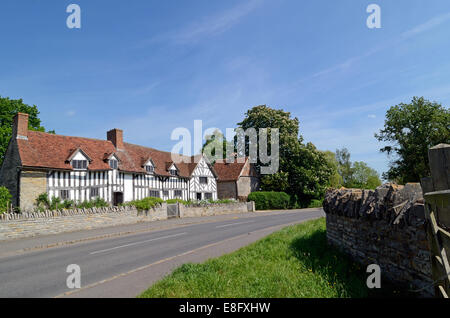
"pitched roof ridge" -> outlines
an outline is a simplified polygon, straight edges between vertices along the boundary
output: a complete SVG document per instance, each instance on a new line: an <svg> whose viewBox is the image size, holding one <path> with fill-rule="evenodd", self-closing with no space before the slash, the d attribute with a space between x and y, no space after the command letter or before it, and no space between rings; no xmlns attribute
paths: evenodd
<svg viewBox="0 0 450 318"><path fill-rule="evenodd" d="M89 137L77 136L71 136L59 134L49 133L50 132L32 131L31 130L28 132L36 133L45 134L49 136L56 137L74 138L91 140L105 142L112 143L111 141L104 139L93 138Z"/></svg>
<svg viewBox="0 0 450 318"><path fill-rule="evenodd" d="M196 155L191 156L181 155L183 154L178 154L163 150L161 150L151 147L140 145L135 144L127 142L124 142L124 144L137 147L146 149L147 150L151 150L167 154L172 155L172 154L179 155L183 157L190 158L192 158Z"/></svg>

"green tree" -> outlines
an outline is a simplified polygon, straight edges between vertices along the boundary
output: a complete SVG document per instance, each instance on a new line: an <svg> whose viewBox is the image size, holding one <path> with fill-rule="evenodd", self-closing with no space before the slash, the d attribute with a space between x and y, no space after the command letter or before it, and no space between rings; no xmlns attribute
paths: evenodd
<svg viewBox="0 0 450 318"><path fill-rule="evenodd" d="M384 126L375 137L381 142L385 142L389 144L379 150L395 157L390 164L389 170L383 175L385 179L394 180L400 183L413 182L420 181L421 178L429 175L428 149L440 143L450 143L450 112L449 108L435 102L431 102L421 97L414 97L409 104L401 103L392 107L387 111Z"/></svg>
<svg viewBox="0 0 450 318"><path fill-rule="evenodd" d="M254 127L257 131L262 128L269 128L268 145L269 152L271 148L270 140L270 128L279 128L279 169L277 173L270 175L262 175L261 185L262 191L285 191L293 197L297 197L300 205L305 206L313 199L321 197L329 183L330 176L332 173L332 169L329 165L324 153L320 151L311 143L303 144L303 138L299 133L299 122L298 118L291 118L291 114L281 109L274 109L264 105L260 105L252 108L246 112L245 118L242 122L238 123L238 127L246 130ZM246 153L248 154L249 145L247 140L246 145ZM255 166L259 169L262 164L258 161Z"/></svg>
<svg viewBox="0 0 450 318"><path fill-rule="evenodd" d="M9 206L10 205L12 196L11 195L9 191L6 187L0 187L0 214L1 214L7 211Z"/></svg>
<svg viewBox="0 0 450 318"><path fill-rule="evenodd" d="M202 152L208 159L211 164L214 164L215 160L218 155L222 159L226 159L227 145L233 146L233 142L228 142L223 134L218 130L217 130L211 135L206 136L206 141L202 148ZM222 148L222 157L218 153L216 157L216 149Z"/></svg>
<svg viewBox="0 0 450 318"><path fill-rule="evenodd" d="M349 188L358 188L373 189L381 185L381 181L379 177L378 172L370 167L364 162L360 161L353 162L350 160L351 156L350 152L346 148L336 150L336 155L337 169L342 179L342 186Z"/></svg>
<svg viewBox="0 0 450 318"><path fill-rule="evenodd" d="M0 166L3 161L8 145L10 139L12 135L12 125L14 116L19 112L25 113L29 114L29 129L36 131L45 131L45 128L41 126L41 121L38 116L39 112L35 105L31 106L23 103L22 99L15 100L6 98L0 96ZM53 133L55 131L49 131Z"/></svg>
<svg viewBox="0 0 450 318"><path fill-rule="evenodd" d="M373 189L381 185L381 181L377 171L371 168L364 162L360 161L355 161L352 166L352 176L351 185L348 187L358 188Z"/></svg>
<svg viewBox="0 0 450 318"><path fill-rule="evenodd" d="M336 159L336 154L331 151L323 151L323 155L324 154L330 168L331 168L332 172L329 181L329 186L335 188L339 188L343 183L343 179L341 175L339 173L339 164L337 160Z"/></svg>
<svg viewBox="0 0 450 318"><path fill-rule="evenodd" d="M342 148L341 150L337 149L336 152L336 159L338 166L338 172L342 178L342 179L344 186L346 186L351 183L353 177L352 174L353 173L352 168L352 164L350 160L351 155L350 154L347 148Z"/></svg>

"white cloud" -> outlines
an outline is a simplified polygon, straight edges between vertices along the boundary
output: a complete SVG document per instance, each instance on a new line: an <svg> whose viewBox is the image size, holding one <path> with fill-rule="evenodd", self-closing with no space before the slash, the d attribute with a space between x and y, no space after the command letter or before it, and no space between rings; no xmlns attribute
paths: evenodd
<svg viewBox="0 0 450 318"><path fill-rule="evenodd" d="M74 110L70 110L66 112L66 115L69 117L73 117L76 113Z"/></svg>
<svg viewBox="0 0 450 318"><path fill-rule="evenodd" d="M430 30L436 27L450 19L450 12L444 14L443 15L437 16L429 20L422 24L418 25L407 31L402 34L402 37L406 39L417 35Z"/></svg>
<svg viewBox="0 0 450 318"><path fill-rule="evenodd" d="M368 117L369 118L373 119L377 117L376 116L375 114L369 114Z"/></svg>
<svg viewBox="0 0 450 318"><path fill-rule="evenodd" d="M228 30L237 24L246 16L256 9L262 4L263 0L251 0L247 1L242 1L241 4L235 6L218 14L209 16L198 22L192 23L181 29L166 33L151 39L144 44L164 41L168 41L172 43L181 45L194 43L209 37L218 35Z"/></svg>

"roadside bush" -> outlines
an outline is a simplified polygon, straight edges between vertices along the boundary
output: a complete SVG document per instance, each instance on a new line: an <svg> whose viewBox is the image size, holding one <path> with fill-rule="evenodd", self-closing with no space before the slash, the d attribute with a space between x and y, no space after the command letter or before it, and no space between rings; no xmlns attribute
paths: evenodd
<svg viewBox="0 0 450 318"><path fill-rule="evenodd" d="M86 208L91 208L95 207L97 208L110 206L104 199L97 197L96 199L89 201L85 201L77 203L72 200L67 199L63 201L59 198L55 197L51 197L51 201L48 197L47 193L42 193L37 197L36 202L37 210L42 212L46 210L57 210L64 209L83 208L88 209Z"/></svg>
<svg viewBox="0 0 450 318"><path fill-rule="evenodd" d="M108 207L109 205L105 200L99 197L97 197L93 200L89 201L84 201L80 203L75 204L75 207L78 208L82 209L83 208L85 209L92 208L96 207L94 208Z"/></svg>
<svg viewBox="0 0 450 318"><path fill-rule="evenodd" d="M60 198L56 197L52 197L51 202L50 200L50 205L49 209L52 210L57 210L62 208L62 203Z"/></svg>
<svg viewBox="0 0 450 318"><path fill-rule="evenodd" d="M163 203L165 201L160 198L152 197L148 197L141 200L137 200L129 202L125 205L136 207L139 211L145 211Z"/></svg>
<svg viewBox="0 0 450 318"><path fill-rule="evenodd" d="M323 203L323 199L319 200L313 200L309 203L308 208L315 208L322 207Z"/></svg>
<svg viewBox="0 0 450 318"><path fill-rule="evenodd" d="M61 208L66 209L72 209L74 206L74 202L73 200L69 200L68 199L64 200L61 204Z"/></svg>
<svg viewBox="0 0 450 318"><path fill-rule="evenodd" d="M248 197L248 201L255 201L255 208L258 210L281 209L285 209L289 208L290 204L290 196L284 192L252 192Z"/></svg>
<svg viewBox="0 0 450 318"><path fill-rule="evenodd" d="M189 200L175 199L169 199L165 201L168 205L169 204L180 203L184 205L188 205L192 203L193 202Z"/></svg>
<svg viewBox="0 0 450 318"><path fill-rule="evenodd" d="M9 206L11 202L12 197L9 191L6 187L0 187L0 214L7 212Z"/></svg>
<svg viewBox="0 0 450 318"><path fill-rule="evenodd" d="M49 209L50 205L50 201L48 197L47 193L41 193L36 199L36 205L40 211L41 210Z"/></svg>

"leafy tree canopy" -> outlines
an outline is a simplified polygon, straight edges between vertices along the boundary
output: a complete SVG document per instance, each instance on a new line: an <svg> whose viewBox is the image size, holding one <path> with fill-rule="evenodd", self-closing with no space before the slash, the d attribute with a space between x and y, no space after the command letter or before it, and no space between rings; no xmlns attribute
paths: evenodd
<svg viewBox="0 0 450 318"><path fill-rule="evenodd" d="M350 159L351 155L347 148L344 148L336 150L336 161L338 166L337 170L341 176L342 183L341 184L345 187L350 188L354 188L373 189L381 185L381 181L379 177L378 172L370 167L364 162L360 161L352 162Z"/></svg>
<svg viewBox="0 0 450 318"><path fill-rule="evenodd" d="M329 182L329 186L335 188L341 187L343 183L343 179L342 177L339 173L339 164L336 158L336 154L331 151L323 151L323 155L324 154L330 168L331 168L332 172Z"/></svg>
<svg viewBox="0 0 450 318"><path fill-rule="evenodd" d="M317 199L321 198L326 188L330 183L330 177L333 171L324 153L320 151L311 143L303 144L303 138L299 133L299 122L298 118L291 118L291 114L281 109L274 109L264 105L259 105L248 110L243 121L238 123L238 127L246 130L254 127L257 131L262 128L279 128L279 169L277 173L269 175L263 175L261 182L262 191L284 191L291 195L291 198L298 198L299 202L294 204L306 205L313 199ZM270 144L270 135L267 140ZM248 152L248 144L246 144L246 149ZM269 143L269 149L272 149ZM256 166L260 165L259 161Z"/></svg>
<svg viewBox="0 0 450 318"><path fill-rule="evenodd" d="M3 161L8 145L10 139L12 135L12 125L14 116L19 112L25 113L29 114L29 129L36 131L45 131L45 128L41 126L41 121L38 116L39 112L35 105L31 106L23 103L22 99L14 100L0 96L0 166ZM55 131L50 131L53 133Z"/></svg>
<svg viewBox="0 0 450 318"><path fill-rule="evenodd" d="M429 175L428 149L440 143L450 143L450 112L449 108L435 102L431 102L421 97L414 97L409 104L401 103L392 107L387 111L384 126L375 136L379 141L388 143L389 144L379 150L395 157L390 164L390 169L383 175L385 179L393 180L402 183L420 181L421 178Z"/></svg>
<svg viewBox="0 0 450 318"><path fill-rule="evenodd" d="M226 159L227 145L234 146L232 142L228 142L223 134L218 130L217 130L211 135L206 136L206 141L202 148L202 152L208 159L211 164L214 164L216 157L222 157L219 159ZM216 149L222 149L222 155L216 154Z"/></svg>

